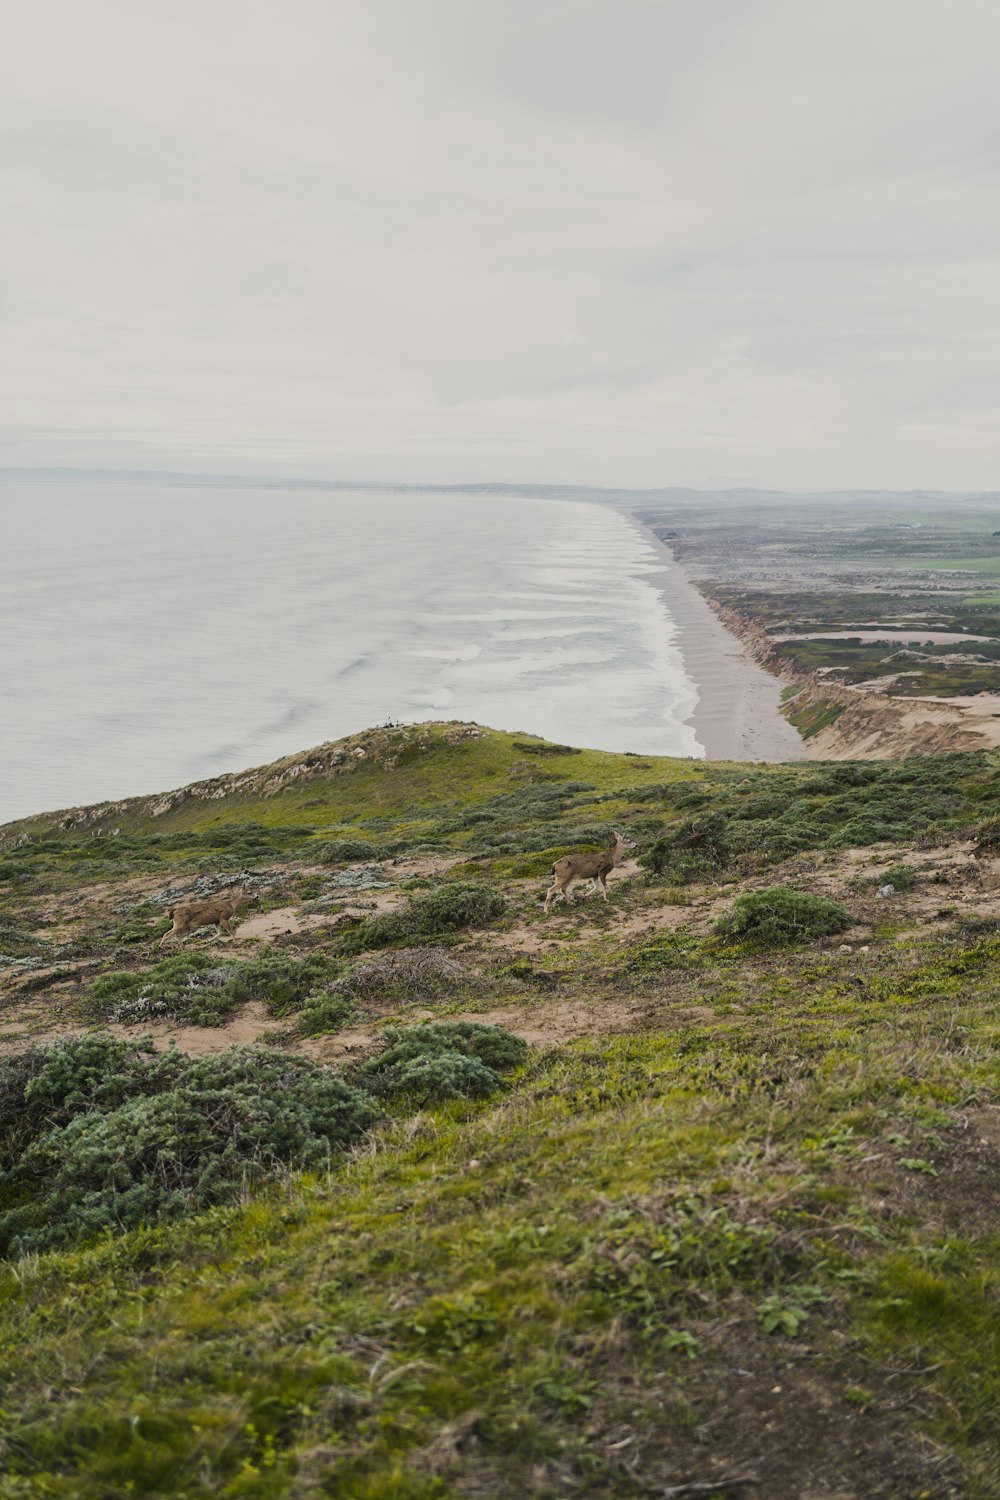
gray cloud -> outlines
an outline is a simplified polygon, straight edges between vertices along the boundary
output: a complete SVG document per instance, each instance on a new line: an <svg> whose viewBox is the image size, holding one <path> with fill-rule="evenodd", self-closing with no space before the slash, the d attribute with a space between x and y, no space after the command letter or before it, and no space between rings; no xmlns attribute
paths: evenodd
<svg viewBox="0 0 1000 1500"><path fill-rule="evenodd" d="M1000 113L993 74L1000 20L994 0L622 0L420 0L182 0L160 7L117 0L39 0L19 12L0 63L4 110L0 309L5 427L0 463L152 466L414 480L480 478L660 485L726 471L772 485L995 486L1000 458L1000 201L997 178Z"/></svg>

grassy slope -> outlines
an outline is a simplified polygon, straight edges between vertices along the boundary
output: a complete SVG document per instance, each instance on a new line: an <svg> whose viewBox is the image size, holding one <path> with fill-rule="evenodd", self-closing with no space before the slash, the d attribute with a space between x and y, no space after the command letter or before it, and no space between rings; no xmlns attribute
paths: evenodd
<svg viewBox="0 0 1000 1500"><path fill-rule="evenodd" d="M330 834L335 831L354 832L383 818L391 819L395 832L410 832L448 808L464 808L511 789L508 778L518 767L592 782L599 789L702 776L704 764L575 749L567 755L532 754L521 747L545 745L532 737L446 724L426 724L415 730L375 730L337 742L349 752L347 761L333 770L291 779L274 794L263 794L259 787L279 772L308 760L312 751L258 770L256 786L234 789L212 800L187 799L158 817L148 811L157 798L130 798L103 821L131 834L170 834L188 830L201 832L232 821L258 821L269 827L310 823ZM40 838L59 833L60 814L52 813L0 826L0 838L11 845L21 832ZM364 748L365 759L353 759L353 749Z"/></svg>
<svg viewBox="0 0 1000 1500"><path fill-rule="evenodd" d="M767 1496L992 1496L1000 1473L994 1418L1000 1399L997 1065L997 935L939 922L902 941L885 925L868 954L802 949L768 959L615 935L613 906L598 937L580 943L575 916L561 918L544 961L582 1006L620 994L636 1004L635 1030L536 1051L509 1093L483 1106L455 1105L390 1122L328 1179L293 1179L245 1207L0 1269L0 1497L256 1496L644 1495L681 1482L756 1476ZM527 757L507 735L446 745L439 733L433 749L388 768L366 764L273 799L200 808L200 827L228 819L383 827L462 848L476 832L449 824L448 813L523 787L526 773L588 781L602 793L689 782L733 808L772 789L781 809L818 768L718 768L603 755ZM654 804L618 795L581 815L604 821L673 814L666 791ZM968 757L962 782L970 809L992 810L995 770L981 757ZM668 895L660 883L615 898L652 914ZM58 855L39 883L77 879L70 856ZM552 824L552 843L581 812L574 808ZM672 1004L697 1019L667 1024Z"/></svg>

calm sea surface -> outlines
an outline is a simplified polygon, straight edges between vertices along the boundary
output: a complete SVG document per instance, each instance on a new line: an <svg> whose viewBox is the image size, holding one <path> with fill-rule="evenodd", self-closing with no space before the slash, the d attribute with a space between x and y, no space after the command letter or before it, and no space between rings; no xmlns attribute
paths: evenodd
<svg viewBox="0 0 1000 1500"><path fill-rule="evenodd" d="M656 555L641 534L616 512L587 502L449 495L141 487L114 485L0 485L4 564L0 578L0 822L38 811L171 788L195 779L260 763L386 720L467 719L589 747L682 755L703 753L686 720L698 697L675 646L675 625L660 594Z"/></svg>

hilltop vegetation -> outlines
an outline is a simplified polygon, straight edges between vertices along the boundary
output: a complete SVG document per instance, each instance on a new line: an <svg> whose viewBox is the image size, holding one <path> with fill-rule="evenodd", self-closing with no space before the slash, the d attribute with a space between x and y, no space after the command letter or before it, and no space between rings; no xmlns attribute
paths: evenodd
<svg viewBox="0 0 1000 1500"><path fill-rule="evenodd" d="M41 817L0 831L0 1268L0 1497L357 1497L539 1496L766 1495L781 1500L988 1500L1000 1481L1000 1283L998 1033L1000 759L989 753L864 763L725 766L579 751L462 724L377 730L196 791ZM581 899L541 914L550 863L569 849L608 845L614 827L636 840L638 858L611 877L609 902ZM242 882L251 896L229 936L212 929L158 949L173 899Z"/></svg>

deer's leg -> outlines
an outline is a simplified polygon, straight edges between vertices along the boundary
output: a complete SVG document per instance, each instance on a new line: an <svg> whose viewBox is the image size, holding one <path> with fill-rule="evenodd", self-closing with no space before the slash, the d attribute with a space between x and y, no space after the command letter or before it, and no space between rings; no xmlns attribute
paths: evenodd
<svg viewBox="0 0 1000 1500"><path fill-rule="evenodd" d="M606 903L608 901L607 886L607 876L602 874L599 878L604 900Z"/></svg>
<svg viewBox="0 0 1000 1500"><path fill-rule="evenodd" d="M544 903L544 911L547 915L550 904L554 897L562 893L561 889L556 881L547 892Z"/></svg>
<svg viewBox="0 0 1000 1500"><path fill-rule="evenodd" d="M157 946L162 946L168 939L176 935L177 932L176 925L172 925L168 931L162 935Z"/></svg>

